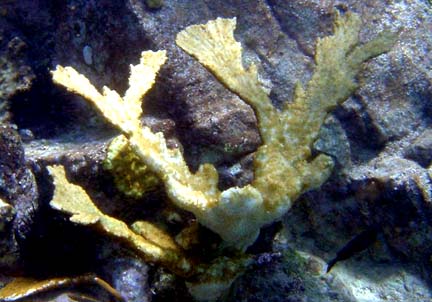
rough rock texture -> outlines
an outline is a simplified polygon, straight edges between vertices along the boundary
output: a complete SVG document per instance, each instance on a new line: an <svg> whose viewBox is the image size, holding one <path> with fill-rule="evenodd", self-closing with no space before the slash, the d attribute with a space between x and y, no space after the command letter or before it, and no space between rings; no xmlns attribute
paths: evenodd
<svg viewBox="0 0 432 302"><path fill-rule="evenodd" d="M2 211L2 215L9 216L14 212L15 214L13 220L6 218L6 228L1 230L3 234L2 239L0 259L0 266L4 266L11 268L17 259L13 258L19 255L18 243L22 243L25 240L33 225L33 219L38 206L38 193L35 179L32 172L26 165L24 155L24 149L22 145L21 140L15 127L11 125L3 124L0 127L0 195L2 200L14 208L9 211Z"/></svg>
<svg viewBox="0 0 432 302"><path fill-rule="evenodd" d="M337 163L333 176L320 190L305 194L284 219L286 245L327 261L351 238L371 225L379 228L378 240L369 250L335 266L330 275L322 276L313 269L299 276L289 266L290 256L262 268L254 266L231 294L231 301L312 301L318 297L325 301L426 301L431 299L426 282L430 273L431 237L431 173L426 171L432 162L431 126L432 106L432 8L429 0L382 1L338 0L272 1L185 1L163 0L162 5L151 9L147 1L22 0L0 2L0 9L0 92L0 122L4 112L10 112L24 139L28 161L39 178L45 179L44 165L59 163L65 164L72 179L85 187L103 210L127 221L143 218L156 220L170 217L174 229L190 218L165 208L162 192L156 192L145 198L145 202L128 199L113 189L112 180L101 167L107 142L117 133L103 123L97 113L78 97L52 85L48 71L57 64L70 65L86 75L100 87L106 85L122 92L127 86L128 63L136 64L143 49L167 49L169 58L146 101L145 123L165 133L174 147L182 144L186 158L193 169L203 162L214 162L220 170L222 187L248 183L252 179L251 154L260 144L255 118L251 109L214 79L206 70L174 45L175 35L187 25L206 22L217 17L237 17L236 37L245 46L244 62L257 62L263 82L268 84L273 102L278 106L291 97L295 82L306 83L311 75L315 40L332 32L333 9L360 13L364 22L361 38L365 42L383 29L400 30L400 39L392 51L371 61L359 77L361 87L355 95L337 109L324 128L314 148L333 157ZM301 290L308 281L322 289L320 294L310 290ZM320 278L342 280L338 285L326 287ZM171 293L154 299L161 301L177 296ZM22 161L22 149L16 148L13 154ZM7 186L8 190L22 190L24 185ZM286 285L290 292L280 293L279 288ZM1 192L0 198L12 204ZM16 207L17 217L24 212ZM31 204L37 199L32 192ZM29 195L12 194L16 198Z"/></svg>
<svg viewBox="0 0 432 302"><path fill-rule="evenodd" d="M0 122L6 122L9 118L9 114L11 99L12 96L21 91L29 89L35 77L33 70L29 65L29 45L26 43L22 33L18 29L13 27L7 20L0 18ZM5 8L0 8L4 10L0 13L5 14Z"/></svg>
<svg viewBox="0 0 432 302"><path fill-rule="evenodd" d="M321 277L321 270L322 262L312 256L297 253L287 248L283 253L275 254L264 254L257 258L254 266L250 269L233 285L227 301L261 301L278 302L287 301L291 302L302 301L356 301L354 297L338 277Z"/></svg>
<svg viewBox="0 0 432 302"><path fill-rule="evenodd" d="M375 301L430 301L430 295L427 282L418 275L418 270L415 265L401 267L392 263L379 263L365 258L369 256L357 257L354 261L332 273L325 274L325 262L312 254L294 251L282 243L283 249L279 255L279 259L273 259L267 255L257 258L256 264L237 280L228 296L227 301L270 301L275 302L290 301L323 301L327 302L334 301L360 301L364 302Z"/></svg>
<svg viewBox="0 0 432 302"><path fill-rule="evenodd" d="M149 267L144 263L138 259L128 258L117 258L105 264L104 269L109 278L111 279L110 282L117 291L119 291L124 298L126 302L147 302L151 301L151 292L150 292L148 276Z"/></svg>
<svg viewBox="0 0 432 302"><path fill-rule="evenodd" d="M0 233L1 237L0 244L1 242L0 255L0 267L5 268L9 267L13 267L18 261L19 254L18 251L19 248L12 230L12 222L16 214L12 206L0 199Z"/></svg>

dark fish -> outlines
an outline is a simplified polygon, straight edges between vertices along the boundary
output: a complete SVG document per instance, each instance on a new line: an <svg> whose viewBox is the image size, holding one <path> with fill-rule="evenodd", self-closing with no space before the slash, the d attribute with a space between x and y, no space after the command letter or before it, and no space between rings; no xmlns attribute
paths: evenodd
<svg viewBox="0 0 432 302"><path fill-rule="evenodd" d="M327 263L327 268L326 273L328 273L335 264L340 261L348 259L354 255L364 250L373 244L376 240L377 236L377 231L378 233L377 227L374 226L367 229L359 234L353 238L343 247L338 251L336 257Z"/></svg>

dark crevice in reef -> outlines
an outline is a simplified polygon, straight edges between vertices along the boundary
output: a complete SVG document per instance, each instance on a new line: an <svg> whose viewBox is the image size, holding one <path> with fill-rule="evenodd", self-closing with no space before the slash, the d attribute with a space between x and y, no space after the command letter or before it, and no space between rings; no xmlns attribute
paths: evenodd
<svg viewBox="0 0 432 302"><path fill-rule="evenodd" d="M66 66L71 65L90 79L98 89L105 85L123 94L128 85L129 63L138 64L141 50L155 48L142 30L130 28L136 21L134 16L129 13L124 3L106 3L103 12L94 4L87 2L74 6L70 3L62 1L39 1L32 3L24 1L15 3L6 11L5 20L14 29L14 33L24 42L26 59L35 77L30 89L26 91L18 93L10 99L12 120L21 129L30 129L36 139L48 139L68 136L67 140L84 136L89 132L100 133L107 136L112 134L112 128L104 122L93 108L80 98L69 93L53 84L49 71L54 69L56 64ZM82 50L85 45L93 46L94 60L92 65L84 64ZM108 12L123 17L114 19L107 19ZM128 34L112 36L112 32L127 31ZM125 56L124 45L128 45L129 50Z"/></svg>
<svg viewBox="0 0 432 302"><path fill-rule="evenodd" d="M343 106L335 109L334 114L338 119L342 125L349 140L350 144L352 160L356 161L365 162L377 156L385 146L386 142L386 138L383 134L380 129L375 126L367 109L364 105L359 96L352 96L352 98L355 102L355 107Z"/></svg>
<svg viewBox="0 0 432 302"><path fill-rule="evenodd" d="M333 7L329 6L324 9L313 3L307 4L301 4L291 1L283 1L267 0L267 5L270 7L272 14L279 24L283 32L297 43L298 47L303 53L303 54L312 58L314 57L314 41L319 37L331 34L333 26ZM340 7L335 7L342 13L344 9Z"/></svg>
<svg viewBox="0 0 432 302"><path fill-rule="evenodd" d="M36 139L47 139L57 137L64 137L68 135L77 136L81 136L88 130L96 131L99 130L108 130L112 127L106 123L103 123L95 110L91 108L89 104L80 98L72 95L62 89L55 87L50 78L50 74L46 74L44 78L40 78L35 82L30 90L18 94L13 97L11 101L11 105L12 121L17 125L19 129L27 129L31 131Z"/></svg>
<svg viewBox="0 0 432 302"><path fill-rule="evenodd" d="M67 112L61 107L66 107L70 103L64 100L67 98L55 97L52 92L54 88L53 84L49 85L48 79L43 80L39 79L33 86L31 90L15 95L12 99L11 111L13 116L13 122L21 129L30 129L37 138L48 138L57 135L63 128L67 128L72 123L73 115L61 114L61 112ZM57 102L53 101L57 98Z"/></svg>
<svg viewBox="0 0 432 302"><path fill-rule="evenodd" d="M42 278L46 278L54 276L77 275L93 271L97 268L97 250L100 245L101 239L95 232L87 227L71 224L67 215L59 215L58 211L51 208L49 204L54 188L45 170L36 175L38 181L39 197L40 207L33 220L33 224L31 229L23 240L19 242L22 262L22 272L27 276L32 276Z"/></svg>

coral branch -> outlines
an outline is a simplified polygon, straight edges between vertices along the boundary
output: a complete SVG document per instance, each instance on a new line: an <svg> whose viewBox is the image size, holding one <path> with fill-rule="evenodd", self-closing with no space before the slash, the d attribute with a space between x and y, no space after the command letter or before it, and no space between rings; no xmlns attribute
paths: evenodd
<svg viewBox="0 0 432 302"><path fill-rule="evenodd" d="M252 63L246 70L243 66L242 61L242 49L241 44L234 39L234 31L236 24L236 18L230 19L217 18L205 24L190 26L178 34L176 38L177 45L194 57L204 66L210 70L216 77L220 81L228 88L238 95L255 109L260 124L259 127L264 142L266 144L267 132L271 132L271 126L272 122L275 118L275 110L267 93L262 87L258 79L257 67Z"/></svg>
<svg viewBox="0 0 432 302"><path fill-rule="evenodd" d="M132 230L123 222L100 212L83 189L76 185L72 184L67 180L63 166L51 166L47 168L54 180L55 190L50 205L56 209L71 215L70 220L75 223L85 225L93 226L105 233L117 239L126 243L130 246L147 261L161 263L178 274L186 276L190 274L193 268L190 262L180 253L179 249L170 248L166 248L167 245L172 246L171 242L158 244L154 241L150 241L139 235ZM141 228L141 233L145 233L144 229L145 225L140 224ZM151 230L154 231L154 226Z"/></svg>
<svg viewBox="0 0 432 302"><path fill-rule="evenodd" d="M123 98L115 91L111 90L107 87L103 87L103 94L100 94L97 90L84 75L79 74L76 70L71 67L56 66L56 70L52 71L52 75L54 82L64 86L69 90L82 96L93 103L108 120L122 131L127 136L140 127L139 118L142 114L141 103L141 98L154 84L156 75L160 67L166 60L166 51L160 51L156 52L148 51L144 51L141 55L140 63L135 66L131 65L131 73L129 79L129 88Z"/></svg>

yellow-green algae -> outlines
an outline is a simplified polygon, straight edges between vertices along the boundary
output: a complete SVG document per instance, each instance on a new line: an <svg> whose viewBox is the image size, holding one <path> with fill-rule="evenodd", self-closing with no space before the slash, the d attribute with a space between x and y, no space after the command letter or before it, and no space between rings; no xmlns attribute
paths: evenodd
<svg viewBox="0 0 432 302"><path fill-rule="evenodd" d="M146 5L151 9L158 9L162 7L164 3L163 0L146 0Z"/></svg>
<svg viewBox="0 0 432 302"><path fill-rule="evenodd" d="M108 148L106 157L103 163L105 169L111 172L113 176L115 184L118 190L122 192L127 196L137 198L141 198L144 194L157 188L161 183L158 177L148 169L148 167L142 163L140 159L131 149L125 136L121 135L113 139Z"/></svg>

